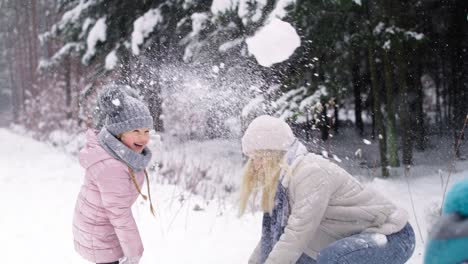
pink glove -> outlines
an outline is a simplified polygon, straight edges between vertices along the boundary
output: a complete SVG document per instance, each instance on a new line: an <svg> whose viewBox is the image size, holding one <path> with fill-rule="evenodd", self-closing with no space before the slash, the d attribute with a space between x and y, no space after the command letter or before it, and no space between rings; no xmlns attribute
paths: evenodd
<svg viewBox="0 0 468 264"><path fill-rule="evenodd" d="M119 264L138 264L140 260L140 257L124 257L119 260Z"/></svg>

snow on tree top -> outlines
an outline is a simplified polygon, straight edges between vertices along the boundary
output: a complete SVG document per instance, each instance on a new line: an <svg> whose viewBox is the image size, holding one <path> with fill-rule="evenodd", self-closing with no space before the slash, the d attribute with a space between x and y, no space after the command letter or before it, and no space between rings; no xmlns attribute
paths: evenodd
<svg viewBox="0 0 468 264"><path fill-rule="evenodd" d="M375 28L374 27L373 33L374 35L378 35L379 34L384 30L385 26L386 25L382 22L379 22Z"/></svg>
<svg viewBox="0 0 468 264"><path fill-rule="evenodd" d="M383 49L386 50L390 50L391 46L391 42L392 41L389 40L385 41L385 42L383 46Z"/></svg>
<svg viewBox="0 0 468 264"><path fill-rule="evenodd" d="M409 37L411 37L417 40L420 40L424 38L424 34L423 33L419 33L411 31L408 31L404 33Z"/></svg>
<svg viewBox="0 0 468 264"><path fill-rule="evenodd" d="M242 21L245 25L247 22L247 15L251 15L249 14L253 11L248 9L252 8L252 0L213 0L211 7L211 12L214 14L222 13L231 10L235 10L237 7L237 13L240 18L242 18ZM255 0L255 8L254 14L249 18L254 22L259 21L262 15L263 9L268 1L265 0Z"/></svg>
<svg viewBox="0 0 468 264"><path fill-rule="evenodd" d="M89 28L95 21L94 19L87 17L84 21L82 25L82 33L80 34L85 34Z"/></svg>
<svg viewBox="0 0 468 264"><path fill-rule="evenodd" d="M246 16L252 11L248 10L251 8L251 1L249 0L239 0L238 10L238 14L240 18L242 18L243 24L247 24L248 20L247 22ZM256 9L254 14L251 18L252 21L256 22L261 18L263 9L266 4L266 0L257 0L256 3Z"/></svg>
<svg viewBox="0 0 468 264"><path fill-rule="evenodd" d="M117 64L118 60L116 53L116 50L114 49L106 56L105 61L105 69L108 70L112 70L115 66Z"/></svg>
<svg viewBox="0 0 468 264"><path fill-rule="evenodd" d="M244 38L239 38L226 42L219 46L218 50L221 52L225 52L232 48L237 46L241 44L244 40Z"/></svg>
<svg viewBox="0 0 468 264"><path fill-rule="evenodd" d="M319 102L320 104L320 98L323 96L327 96L328 94L326 87L322 85L319 85L318 89L311 95L307 97L302 100L299 106L299 110L302 111L306 111L308 107L309 108L313 106L316 106Z"/></svg>
<svg viewBox="0 0 468 264"><path fill-rule="evenodd" d="M246 42L247 43L249 52L254 55L260 65L267 67L269 67L274 64L287 60L293 53L297 47L301 45L300 39L295 29L288 23L275 18L257 32L254 36L247 39Z"/></svg>
<svg viewBox="0 0 468 264"><path fill-rule="evenodd" d="M228 10L233 9L234 9L236 3L237 5L238 1L238 0L229 1L223 0L213 0L212 3L211 7L211 11L213 14L222 13Z"/></svg>
<svg viewBox="0 0 468 264"><path fill-rule="evenodd" d="M200 12L198 13L194 13L191 15L192 23L192 31L190 34L192 37L197 35L201 32L200 31L204 29L206 20L208 20L209 17L207 13L204 13Z"/></svg>
<svg viewBox="0 0 468 264"><path fill-rule="evenodd" d="M65 56L71 53L72 52L80 50L81 46L81 44L77 42L69 42L71 43L67 43L63 46L49 59L41 59L39 64L39 68L43 69L48 67L57 63Z"/></svg>
<svg viewBox="0 0 468 264"><path fill-rule="evenodd" d="M399 34L403 34L408 38L412 38L416 40L420 40L424 38L425 37L423 33L419 33L412 31L408 31L403 29L399 27L394 26L394 25L386 27L384 23L383 22L379 22L374 29L373 32L374 35L378 35L382 33L384 33L392 35ZM384 46L385 49L389 49L390 45L386 42Z"/></svg>
<svg viewBox="0 0 468 264"><path fill-rule="evenodd" d="M143 44L145 38L149 36L149 35L157 24L162 22L163 18L159 9L152 9L147 11L144 15L135 20L134 25L134 30L131 36L132 37L131 42L132 51L134 55L139 55L140 52L139 45Z"/></svg>
<svg viewBox="0 0 468 264"><path fill-rule="evenodd" d="M287 13L286 8L287 7L295 3L295 0L279 0L276 5L274 9L271 13L269 19L280 18L281 18L285 17Z"/></svg>
<svg viewBox="0 0 468 264"><path fill-rule="evenodd" d="M75 23L81 15L83 11L92 5L96 3L96 1L85 1L81 0L77 6L70 10L64 13L62 17L60 22L58 24L59 29L63 29L64 26L69 23Z"/></svg>
<svg viewBox="0 0 468 264"><path fill-rule="evenodd" d="M105 17L101 18L100 18L92 28L89 33L87 39L87 50L82 60L84 64L87 64L96 51L95 47L98 42L99 41L103 42L106 41L106 31L107 27L105 22L106 18Z"/></svg>

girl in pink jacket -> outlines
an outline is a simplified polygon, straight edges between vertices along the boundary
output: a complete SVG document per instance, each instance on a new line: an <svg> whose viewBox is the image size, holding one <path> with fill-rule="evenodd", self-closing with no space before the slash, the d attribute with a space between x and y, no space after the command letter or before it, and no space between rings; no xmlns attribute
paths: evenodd
<svg viewBox="0 0 468 264"><path fill-rule="evenodd" d="M98 98L98 110L104 114L105 120L100 131L91 130L87 131L87 144L80 152L79 157L80 163L86 170L85 178L77 199L73 221L73 230L75 250L84 258L94 263L131 264L138 264L143 252L143 247L139 232L131 211L131 207L139 195L146 199L140 188L148 177L145 169L151 158L151 152L146 146L149 141L149 131L153 126L153 120L148 109L128 87L111 85L105 88Z"/></svg>

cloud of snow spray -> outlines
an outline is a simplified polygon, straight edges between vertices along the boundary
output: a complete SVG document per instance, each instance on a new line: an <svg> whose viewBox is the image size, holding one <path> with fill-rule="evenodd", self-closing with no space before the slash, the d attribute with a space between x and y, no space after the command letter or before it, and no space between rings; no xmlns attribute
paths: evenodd
<svg viewBox="0 0 468 264"><path fill-rule="evenodd" d="M188 45L183 59L189 61L190 57L196 58L190 63L174 62L165 64L159 68L159 77L163 103L163 116L165 132L171 138L170 147L166 147L163 156L161 174L166 182L182 185L193 193L201 194L206 198L210 198L223 196L235 190L239 184L242 167L242 157L239 137L251 119L259 114L270 111L272 106L270 101L279 90L279 85L273 85L263 76L269 70L251 62L250 58L241 56L236 52L220 49L221 56L215 51L224 45L217 44L203 49L191 49L200 45L198 41L195 46ZM269 66L287 59L300 44L299 38L294 30L290 31L288 36L293 35L295 43L286 42L280 57L270 58L271 52L258 54L257 50L249 48L249 52L254 54L257 61L269 61L264 66ZM249 40L259 45L271 43L273 33L265 32ZM286 23L276 20L266 28L278 28ZM241 54L247 54L247 46L242 47L242 43L237 43Z"/></svg>
<svg viewBox="0 0 468 264"><path fill-rule="evenodd" d="M159 181L183 186L184 189L208 199L224 199L228 197L232 197L231 193L236 191L241 177L243 160L239 139L241 135L243 121L241 117L242 109L252 97L252 92L265 84L260 74L247 67L232 63L226 65L222 63L207 65L195 65L181 62L166 64L160 67L159 77L163 102L163 118L165 132L163 136L163 148L160 162ZM189 199L185 195L183 199Z"/></svg>
<svg viewBox="0 0 468 264"><path fill-rule="evenodd" d="M164 124L166 132L181 139L231 138L239 138L241 131L241 112L243 108L252 97L251 92L264 84L263 79L245 68L233 66L229 67L222 63L211 66L195 66L179 63L164 66L160 72L163 102Z"/></svg>

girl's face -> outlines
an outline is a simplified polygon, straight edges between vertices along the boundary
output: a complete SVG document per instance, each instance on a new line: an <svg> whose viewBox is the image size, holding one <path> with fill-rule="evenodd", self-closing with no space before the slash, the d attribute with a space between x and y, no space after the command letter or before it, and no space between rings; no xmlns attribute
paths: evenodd
<svg viewBox="0 0 468 264"><path fill-rule="evenodd" d="M129 131L125 132L121 134L120 139L124 145L125 144L128 147L134 151L138 153L141 153L149 141L149 129L145 128L138 128L140 129L136 129Z"/></svg>

